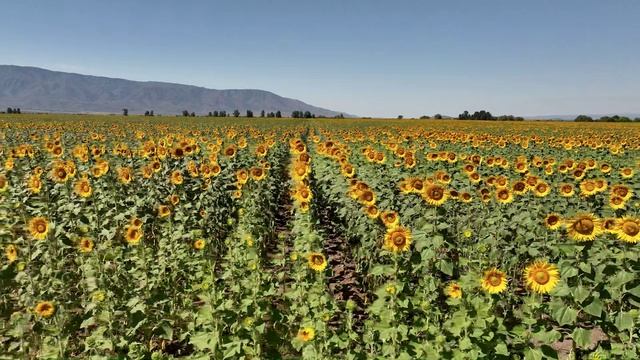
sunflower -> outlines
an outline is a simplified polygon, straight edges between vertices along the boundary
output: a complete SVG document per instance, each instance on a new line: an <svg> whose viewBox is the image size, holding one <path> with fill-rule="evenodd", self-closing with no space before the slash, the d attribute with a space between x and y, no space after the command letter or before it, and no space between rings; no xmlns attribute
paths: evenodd
<svg viewBox="0 0 640 360"><path fill-rule="evenodd" d="M561 227L562 225L562 220L558 214L553 213L548 215L547 215L544 221L544 225L550 230L555 230Z"/></svg>
<svg viewBox="0 0 640 360"><path fill-rule="evenodd" d="M464 203L469 203L472 201L472 197L470 193L466 192L462 192L459 197L460 201L461 201Z"/></svg>
<svg viewBox="0 0 640 360"><path fill-rule="evenodd" d="M411 244L411 234L409 230L402 227L395 227L397 228L388 229L384 239L384 248L395 253L400 252L407 251Z"/></svg>
<svg viewBox="0 0 640 360"><path fill-rule="evenodd" d="M640 241L640 219L624 217L619 222L615 232L616 235L620 240L631 243L636 243Z"/></svg>
<svg viewBox="0 0 640 360"><path fill-rule="evenodd" d="M633 194L633 190L632 190L627 186L622 184L612 185L610 192L611 192L611 196L618 196L624 199L625 201L631 198Z"/></svg>
<svg viewBox="0 0 640 360"><path fill-rule="evenodd" d="M40 177L41 176L33 174L35 175L31 175L27 181L27 186L30 192L34 194L40 193L42 186L42 182ZM0 192L2 192L1 189Z"/></svg>
<svg viewBox="0 0 640 360"><path fill-rule="evenodd" d="M376 198L375 193L369 189L366 189L360 193L358 197L358 201L364 206L370 206L375 204Z"/></svg>
<svg viewBox="0 0 640 360"><path fill-rule="evenodd" d="M66 182L69 178L69 174L64 164L65 163L56 163L53 167L50 173L50 178L54 181L60 183Z"/></svg>
<svg viewBox="0 0 640 360"><path fill-rule="evenodd" d="M369 218L373 219L377 218L380 214L379 209L374 205L370 205L372 206L368 206L365 210L366 213Z"/></svg>
<svg viewBox="0 0 640 360"><path fill-rule="evenodd" d="M629 167L626 167L622 169L621 168L620 173L622 178L627 179L632 178L634 174L634 170L633 169Z"/></svg>
<svg viewBox="0 0 640 360"><path fill-rule="evenodd" d="M315 331L314 328L310 327L304 327L298 331L297 338L299 340L305 342L307 342L314 339L315 335Z"/></svg>
<svg viewBox="0 0 640 360"><path fill-rule="evenodd" d="M399 217L397 212L393 211L383 211L380 215L380 219L381 219L386 228L394 228L398 226L399 222Z"/></svg>
<svg viewBox="0 0 640 360"><path fill-rule="evenodd" d="M119 167L117 170L118 177L118 181L123 184L126 185L132 182L133 177L131 168L127 167Z"/></svg>
<svg viewBox="0 0 640 360"><path fill-rule="evenodd" d="M308 255L308 266L312 269L319 272L324 271L327 266L327 262L325 257L323 254L314 252Z"/></svg>
<svg viewBox="0 0 640 360"><path fill-rule="evenodd" d="M79 240L78 244L78 248L80 252L87 253L92 251L94 247L94 243L91 239L84 237Z"/></svg>
<svg viewBox="0 0 640 360"><path fill-rule="evenodd" d="M246 184L249 178L249 171L248 171L245 169L238 169L240 170L236 171L236 179L238 183L242 184Z"/></svg>
<svg viewBox="0 0 640 360"><path fill-rule="evenodd" d="M448 284L448 285L445 289L445 293L448 297L456 299L461 298L462 294L462 288L459 284L455 282L452 282Z"/></svg>
<svg viewBox="0 0 640 360"><path fill-rule="evenodd" d="M422 198L429 204L433 206L440 206L445 203L449 196L449 192L442 186L437 184L431 184L427 186L422 194Z"/></svg>
<svg viewBox="0 0 640 360"><path fill-rule="evenodd" d="M575 192L574 187L572 184L565 183L560 185L560 195L564 197L569 197L573 196Z"/></svg>
<svg viewBox="0 0 640 360"><path fill-rule="evenodd" d="M535 186L534 191L535 196L539 197L543 197L547 196L550 192L551 188L547 183L543 181L539 181Z"/></svg>
<svg viewBox="0 0 640 360"><path fill-rule="evenodd" d="M137 228L141 228L143 224L143 221L140 219L136 217L134 217L129 220L130 226Z"/></svg>
<svg viewBox="0 0 640 360"><path fill-rule="evenodd" d="M0 193L5 192L8 188L9 184L7 179L5 175L4 174L0 174Z"/></svg>
<svg viewBox="0 0 640 360"><path fill-rule="evenodd" d="M581 191L581 195L584 197L591 196L597 193L598 191L597 185L596 185L595 181L591 180L585 180L581 182L579 187Z"/></svg>
<svg viewBox="0 0 640 360"><path fill-rule="evenodd" d="M171 214L171 210L169 207L169 206L164 205L160 205L158 208L158 215L160 218L164 218L170 215Z"/></svg>
<svg viewBox="0 0 640 360"><path fill-rule="evenodd" d="M599 220L595 218L594 214L581 214L572 219L566 221L568 234L571 238L577 241L589 241L595 239L596 236L602 233L602 229L600 227Z"/></svg>
<svg viewBox="0 0 640 360"><path fill-rule="evenodd" d="M53 303L49 301L41 301L34 307L34 312L40 316L46 318L51 317L55 312L55 307Z"/></svg>
<svg viewBox="0 0 640 360"><path fill-rule="evenodd" d="M509 190L508 188L501 188L496 191L496 199L498 203L505 204L511 203L513 200L513 195Z"/></svg>
<svg viewBox="0 0 640 360"><path fill-rule="evenodd" d="M15 245L11 244L10 244L5 247L5 255L9 263L11 263L15 261L17 259L18 251Z"/></svg>
<svg viewBox="0 0 640 360"><path fill-rule="evenodd" d="M622 209L626 206L626 202L624 198L617 196L614 195L609 198L609 205L611 208L615 210Z"/></svg>
<svg viewBox="0 0 640 360"><path fill-rule="evenodd" d="M544 261L535 261L535 262L527 266L524 271L525 282L530 289L540 294L549 293L558 284L560 277L559 271L554 264L550 264Z"/></svg>
<svg viewBox="0 0 640 360"><path fill-rule="evenodd" d="M484 290L491 294L496 294L502 292L506 289L507 283L506 274L494 267L484 272L484 274L481 280L481 285Z"/></svg>
<svg viewBox="0 0 640 360"><path fill-rule="evenodd" d="M266 173L262 167L254 167L250 169L251 178L256 181L260 181L264 179L266 177Z"/></svg>
<svg viewBox="0 0 640 360"><path fill-rule="evenodd" d="M75 194L83 198L87 198L91 196L92 192L92 188L90 183L88 177L82 177L75 182L74 186L74 190Z"/></svg>
<svg viewBox="0 0 640 360"><path fill-rule="evenodd" d="M170 182L175 185L179 185L183 183L183 176L180 170L175 170L171 173L170 178Z"/></svg>
<svg viewBox="0 0 640 360"><path fill-rule="evenodd" d="M125 238L126 242L130 245L135 245L139 244L140 240L142 237L143 233L141 228L133 226L128 226L125 230Z"/></svg>
<svg viewBox="0 0 640 360"><path fill-rule="evenodd" d="M44 240L46 237L49 230L49 224L46 218L42 217L36 217L29 220L28 228L30 233L35 239L40 240Z"/></svg>
<svg viewBox="0 0 640 360"><path fill-rule="evenodd" d="M206 243L205 243L204 239L198 239L194 241L193 245L192 245L195 250L200 250L204 249Z"/></svg>

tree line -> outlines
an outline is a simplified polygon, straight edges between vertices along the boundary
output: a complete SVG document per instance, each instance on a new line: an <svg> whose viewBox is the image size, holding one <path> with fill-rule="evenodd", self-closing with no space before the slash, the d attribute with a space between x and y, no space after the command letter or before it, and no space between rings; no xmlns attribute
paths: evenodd
<svg viewBox="0 0 640 360"><path fill-rule="evenodd" d="M472 114L465 110L463 113L459 114L458 119L461 120L487 120L510 121L524 121L524 118L519 116L509 115L494 116L488 111L482 110L476 111Z"/></svg>
<svg viewBox="0 0 640 360"><path fill-rule="evenodd" d="M603 116L597 119L593 119L592 117L585 115L579 115L573 120L576 122L633 122L640 122L640 117L636 117L633 121L632 119L626 116L612 115L614 116Z"/></svg>

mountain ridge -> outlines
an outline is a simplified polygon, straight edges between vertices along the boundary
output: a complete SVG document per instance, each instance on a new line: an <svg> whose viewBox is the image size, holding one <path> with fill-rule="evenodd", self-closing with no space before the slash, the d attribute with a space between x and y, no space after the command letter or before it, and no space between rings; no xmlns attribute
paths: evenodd
<svg viewBox="0 0 640 360"><path fill-rule="evenodd" d="M296 99L284 97L267 90L253 89L212 89L200 86L157 81L138 81L125 79L50 70L37 67L12 65L0 65L0 107L18 107L22 109L42 112L87 113L121 113L125 107L132 114L143 113L148 110L153 110L157 114L178 114L185 110L202 114L215 110L231 112L238 108L243 114L249 109L259 116L260 111L273 112L280 111L287 116L293 111L308 111L319 116L351 116L345 113L314 106Z"/></svg>

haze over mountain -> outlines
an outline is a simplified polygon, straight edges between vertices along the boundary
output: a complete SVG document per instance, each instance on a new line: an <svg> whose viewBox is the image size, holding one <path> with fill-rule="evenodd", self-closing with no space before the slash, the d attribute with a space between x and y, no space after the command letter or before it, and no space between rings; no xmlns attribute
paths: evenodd
<svg viewBox="0 0 640 360"><path fill-rule="evenodd" d="M11 107L20 108L24 111L106 113L121 113L124 108L128 109L130 114L143 113L151 109L157 114L175 115L185 110L199 114L205 114L213 110L232 112L237 109L244 115L246 110L252 110L255 117L263 110L267 112L281 111L287 117L293 110L308 111L319 116L335 116L342 113L306 104L299 100L283 97L267 91L251 89L236 89L218 90L188 85L150 81L146 82L53 71L40 68L9 65L0 65L0 109Z"/></svg>

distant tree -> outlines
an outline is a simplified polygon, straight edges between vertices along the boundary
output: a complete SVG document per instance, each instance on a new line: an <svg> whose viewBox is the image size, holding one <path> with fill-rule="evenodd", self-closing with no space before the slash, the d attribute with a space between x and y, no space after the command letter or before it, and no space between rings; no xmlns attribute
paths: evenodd
<svg viewBox="0 0 640 360"><path fill-rule="evenodd" d="M589 116L585 115L579 115L573 120L576 122L592 122L593 120L593 118Z"/></svg>
<svg viewBox="0 0 640 360"><path fill-rule="evenodd" d="M253 112L251 110L247 110L246 113L246 117L251 118L253 117Z"/></svg>
<svg viewBox="0 0 640 360"><path fill-rule="evenodd" d="M191 117L195 117L196 116L195 112L191 112Z"/></svg>
<svg viewBox="0 0 640 360"><path fill-rule="evenodd" d="M275 114L276 119L277 118L281 118L282 116L281 111L278 110Z"/></svg>
<svg viewBox="0 0 640 360"><path fill-rule="evenodd" d="M234 109L233 116L235 117L239 117L240 113L238 109L236 109L235 111Z"/></svg>
<svg viewBox="0 0 640 360"><path fill-rule="evenodd" d="M208 117L212 117L213 115L213 114L210 110L208 113Z"/></svg>
<svg viewBox="0 0 640 360"><path fill-rule="evenodd" d="M339 115L336 115L336 118L344 119L344 114L340 113Z"/></svg>
<svg viewBox="0 0 640 360"><path fill-rule="evenodd" d="M149 116L149 111L147 111L149 110L145 111L144 116Z"/></svg>
<svg viewBox="0 0 640 360"><path fill-rule="evenodd" d="M129 109L125 108L121 111L123 111L123 116L128 116L128 110Z"/></svg>
<svg viewBox="0 0 640 360"><path fill-rule="evenodd" d="M154 114L154 110L150 110L150 116L152 116L153 118Z"/></svg>
<svg viewBox="0 0 640 360"><path fill-rule="evenodd" d="M226 117L227 115L226 111L224 110L223 110L219 112L219 116L222 117Z"/></svg>
<svg viewBox="0 0 640 360"><path fill-rule="evenodd" d="M315 117L315 115L311 115L313 114L309 111L305 111L304 114L304 118L310 118Z"/></svg>
<svg viewBox="0 0 640 360"><path fill-rule="evenodd" d="M434 119L442 119L443 117L442 115L438 113L439 114L436 114L434 115Z"/></svg>
<svg viewBox="0 0 640 360"><path fill-rule="evenodd" d="M430 119L430 116L424 115L419 118L421 119Z"/></svg>
<svg viewBox="0 0 640 360"><path fill-rule="evenodd" d="M259 116L264 118L265 116L265 110L262 110L261 112L261 116Z"/></svg>
<svg viewBox="0 0 640 360"><path fill-rule="evenodd" d="M18 113L16 114L21 114L21 109L19 108L17 108L14 112Z"/></svg>
<svg viewBox="0 0 640 360"><path fill-rule="evenodd" d="M399 115L398 114L397 119L403 119L403 115Z"/></svg>
<svg viewBox="0 0 640 360"><path fill-rule="evenodd" d="M184 110L183 109L182 114L184 117L188 117L189 116L189 112L188 110Z"/></svg>
<svg viewBox="0 0 640 360"><path fill-rule="evenodd" d="M495 120L496 118L489 112L484 110L476 111L472 114L470 115L468 111L465 110L463 113L459 114L458 119L463 120Z"/></svg>
<svg viewBox="0 0 640 360"><path fill-rule="evenodd" d="M9 107L8 107L6 111L7 114L11 114L13 113L13 109Z"/></svg>
<svg viewBox="0 0 640 360"><path fill-rule="evenodd" d="M634 120L634 122L640 122L640 117L636 117Z"/></svg>

